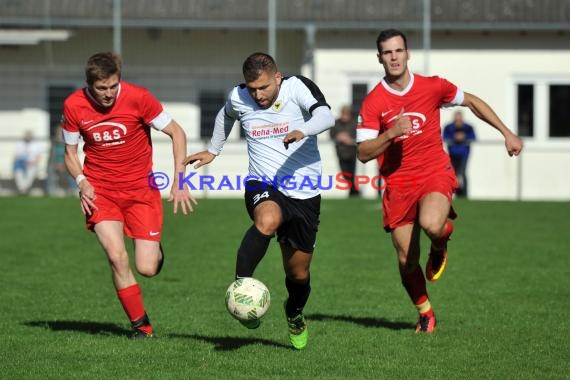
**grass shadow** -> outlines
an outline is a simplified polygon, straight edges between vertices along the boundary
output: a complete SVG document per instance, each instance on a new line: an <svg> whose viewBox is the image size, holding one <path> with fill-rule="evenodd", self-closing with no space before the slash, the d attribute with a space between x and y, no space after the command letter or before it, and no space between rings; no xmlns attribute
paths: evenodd
<svg viewBox="0 0 570 380"><path fill-rule="evenodd" d="M343 315L333 315L317 313L318 314L310 314L306 315L308 320L321 321L336 321L347 322L360 325L367 327L384 328L394 330L415 329L415 324L404 322L391 321L384 318L372 317L358 317Z"/></svg>
<svg viewBox="0 0 570 380"><path fill-rule="evenodd" d="M168 337L173 338L179 338L192 339L213 344L216 351L229 351L236 350L245 346L262 344L262 345L280 348L293 349L291 346L282 344L271 340L259 338L220 336L209 336L193 334L168 334Z"/></svg>
<svg viewBox="0 0 570 380"><path fill-rule="evenodd" d="M54 331L66 331L81 332L96 335L96 334L122 336L128 336L133 332L116 324L110 323L105 323L90 321L61 321L56 320L52 321L30 321L22 322L23 325L31 327L37 327L47 329Z"/></svg>

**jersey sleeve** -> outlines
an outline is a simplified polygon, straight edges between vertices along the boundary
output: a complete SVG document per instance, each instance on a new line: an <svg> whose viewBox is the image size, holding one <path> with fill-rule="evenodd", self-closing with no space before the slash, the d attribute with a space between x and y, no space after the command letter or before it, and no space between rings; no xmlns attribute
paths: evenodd
<svg viewBox="0 0 570 380"><path fill-rule="evenodd" d="M235 123L235 121L239 119L239 112L232 101L233 95L238 96L238 87L236 87L229 95L224 105L218 113L215 120L213 133L208 147L208 151L216 156L220 154L227 139Z"/></svg>
<svg viewBox="0 0 570 380"><path fill-rule="evenodd" d="M356 142L358 143L375 138L379 135L381 126L380 123L379 111L376 103L370 95L368 95L363 102L358 116L357 125L357 133Z"/></svg>
<svg viewBox="0 0 570 380"><path fill-rule="evenodd" d="M141 99L139 105L140 115L144 123L158 130L161 130L167 126L173 119L164 111L162 106L160 102L146 89L141 89Z"/></svg>
<svg viewBox="0 0 570 380"><path fill-rule="evenodd" d="M440 83L440 107L448 107L453 106L462 105L464 98L464 92L459 88L452 83L447 80L442 78L438 78Z"/></svg>
<svg viewBox="0 0 570 380"><path fill-rule="evenodd" d="M61 120L61 125L63 132L63 136L64 142L68 145L77 145L79 142L80 133L79 130L78 119L73 111L73 107L71 106L69 98L64 102L63 110L63 114Z"/></svg>
<svg viewBox="0 0 570 380"><path fill-rule="evenodd" d="M305 77L299 75L294 77L298 80L294 86L292 95L303 109L312 114L313 110L321 106L327 106L330 110L330 107L321 91L315 83L309 79Z"/></svg>
<svg viewBox="0 0 570 380"><path fill-rule="evenodd" d="M224 105L224 110L225 116L235 120L239 120L240 116L239 111L236 106L232 100L234 96L238 97L239 99L239 88L245 88L245 85L241 86L237 86L232 90L228 96Z"/></svg>

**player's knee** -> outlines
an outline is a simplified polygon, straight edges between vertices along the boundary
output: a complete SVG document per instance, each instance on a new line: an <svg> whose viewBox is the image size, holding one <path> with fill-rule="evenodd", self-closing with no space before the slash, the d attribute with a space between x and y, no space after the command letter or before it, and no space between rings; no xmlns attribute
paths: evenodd
<svg viewBox="0 0 570 380"><path fill-rule="evenodd" d="M440 236L443 230L444 225L441 221L436 218L425 218L421 223L421 225L423 229L430 238L436 238Z"/></svg>
<svg viewBox="0 0 570 380"><path fill-rule="evenodd" d="M300 269L295 269L291 270L287 270L287 278L291 281L295 283L301 283L299 284L305 283L308 281L309 277L309 272L308 270Z"/></svg>
<svg viewBox="0 0 570 380"><path fill-rule="evenodd" d="M137 264L136 268L138 273L143 276L148 278L153 277L157 274L157 269L158 269L156 265L151 265L150 263L146 263L144 264Z"/></svg>
<svg viewBox="0 0 570 380"><path fill-rule="evenodd" d="M267 236L274 235L277 230L279 226L280 222L280 218L272 214L264 214L257 217L255 221L255 225L258 230L263 234Z"/></svg>

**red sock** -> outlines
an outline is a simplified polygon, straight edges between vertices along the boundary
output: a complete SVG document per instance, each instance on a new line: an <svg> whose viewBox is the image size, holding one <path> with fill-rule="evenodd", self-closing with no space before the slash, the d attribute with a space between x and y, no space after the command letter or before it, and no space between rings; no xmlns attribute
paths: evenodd
<svg viewBox="0 0 570 380"><path fill-rule="evenodd" d="M453 230L453 226L452 222L448 220L445 224L442 232L442 236L438 239L432 240L432 248L436 251L441 251L445 249L446 245L446 244L450 239L450 235L452 234Z"/></svg>
<svg viewBox="0 0 570 380"><path fill-rule="evenodd" d="M432 315L433 311L427 294L426 283L421 267L417 266L412 272L406 272L401 269L400 273L403 285L410 297L410 298L420 314L425 315Z"/></svg>
<svg viewBox="0 0 570 380"><path fill-rule="evenodd" d="M130 321L134 322L144 317L146 313L145 312L140 285L136 284L122 289L117 290L117 294L120 301ZM139 329L149 334L152 334L152 326L149 324L141 327Z"/></svg>

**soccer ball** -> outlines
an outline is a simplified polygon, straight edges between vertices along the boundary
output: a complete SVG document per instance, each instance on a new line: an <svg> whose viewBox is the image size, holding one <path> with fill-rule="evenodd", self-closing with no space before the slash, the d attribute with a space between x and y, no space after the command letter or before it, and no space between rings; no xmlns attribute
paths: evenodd
<svg viewBox="0 0 570 380"><path fill-rule="evenodd" d="M227 309L232 316L238 320L244 322L260 319L266 312L270 305L270 294L268 288L259 280L249 277L239 278L230 285L226 292L225 300Z"/></svg>

